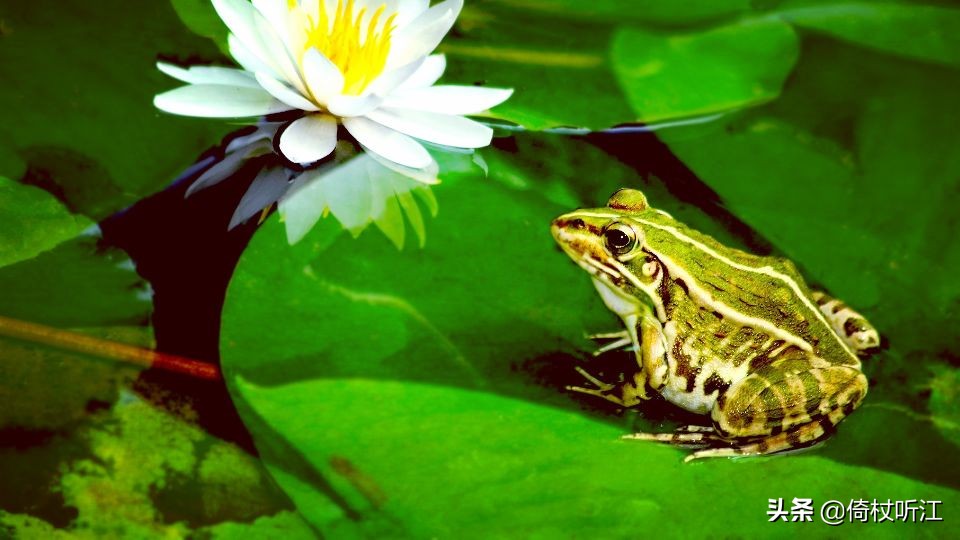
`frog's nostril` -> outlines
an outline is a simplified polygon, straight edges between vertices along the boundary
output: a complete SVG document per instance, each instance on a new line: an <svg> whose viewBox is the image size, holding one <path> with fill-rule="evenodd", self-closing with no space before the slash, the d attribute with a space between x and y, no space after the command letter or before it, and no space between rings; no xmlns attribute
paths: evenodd
<svg viewBox="0 0 960 540"><path fill-rule="evenodd" d="M571 227L577 229L583 229L586 227L585 222L581 219L578 218L571 221L570 224Z"/></svg>

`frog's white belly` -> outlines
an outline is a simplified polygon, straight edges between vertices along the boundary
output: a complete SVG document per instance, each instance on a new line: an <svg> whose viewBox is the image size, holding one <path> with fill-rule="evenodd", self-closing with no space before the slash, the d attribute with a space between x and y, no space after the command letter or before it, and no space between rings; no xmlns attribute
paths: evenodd
<svg viewBox="0 0 960 540"><path fill-rule="evenodd" d="M686 410L700 414L709 414L721 394L731 385L747 377L749 373L749 362L743 362L738 365L731 363L729 359L703 353L690 345L689 340L681 345L681 350L687 361L686 365L697 373L691 390L689 376L678 371L678 361L670 344L675 343L677 331L675 322L671 321L664 325L664 334L668 347L666 360L668 369L665 385L658 391L666 400ZM718 388L718 383L722 383L722 388Z"/></svg>

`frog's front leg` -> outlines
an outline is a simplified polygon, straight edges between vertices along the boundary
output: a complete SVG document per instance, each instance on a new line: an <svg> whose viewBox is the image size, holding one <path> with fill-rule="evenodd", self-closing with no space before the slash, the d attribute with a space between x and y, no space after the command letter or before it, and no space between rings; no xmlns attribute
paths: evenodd
<svg viewBox="0 0 960 540"><path fill-rule="evenodd" d="M798 353L777 361L755 372L733 385L719 397L711 413L714 427L718 436L729 443L728 447L699 450L688 456L687 460L708 457L767 454L808 446L824 438L835 426L861 403L868 390L867 379L860 370L849 366L832 364L822 359Z"/></svg>
<svg viewBox="0 0 960 540"><path fill-rule="evenodd" d="M638 369L629 379L617 384L603 382L579 367L575 369L596 388L588 388L577 386L567 386L568 390L603 398L623 407L631 407L649 398L646 391L648 384L657 390L664 385L667 373L667 367L665 359L666 351L662 328L659 322L650 315L639 320L639 324L634 318L632 326L627 326L626 332L635 346Z"/></svg>
<svg viewBox="0 0 960 540"><path fill-rule="evenodd" d="M634 348L633 337L629 331L625 329L614 332L591 334L587 334L587 338L594 341L611 340L611 341L601 346L591 354L596 357L613 350L627 348Z"/></svg>

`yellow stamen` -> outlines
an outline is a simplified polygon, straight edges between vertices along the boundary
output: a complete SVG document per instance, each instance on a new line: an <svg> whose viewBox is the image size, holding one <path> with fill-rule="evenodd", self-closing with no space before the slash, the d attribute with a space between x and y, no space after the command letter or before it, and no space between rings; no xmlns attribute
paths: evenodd
<svg viewBox="0 0 960 540"><path fill-rule="evenodd" d="M369 84L383 72L389 52L396 13L392 14L380 25L386 10L386 4L380 5L373 13L367 25L363 24L366 6L355 12L355 0L339 0L332 16L327 12L326 1L319 0L317 13L307 13L304 22L306 26L306 38L301 57L311 48L316 48L335 64L344 76L345 82L342 92L349 95L360 95ZM291 0L291 12L303 7Z"/></svg>

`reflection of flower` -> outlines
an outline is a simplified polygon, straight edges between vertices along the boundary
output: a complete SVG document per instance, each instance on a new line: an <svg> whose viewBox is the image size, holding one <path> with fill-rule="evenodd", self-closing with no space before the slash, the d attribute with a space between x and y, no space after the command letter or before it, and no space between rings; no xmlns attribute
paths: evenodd
<svg viewBox="0 0 960 540"><path fill-rule="evenodd" d="M425 224L417 200L434 216L437 212L437 205L430 187L441 168L447 173L468 172L478 167L485 172L486 166L481 157L472 150L455 151L430 145L431 152L442 161L420 170L408 169L383 159L372 153L366 153L349 141L340 141L329 160L302 171L285 167L272 154L272 141L279 127L278 123L262 122L252 131L236 135L224 146L222 157L207 163L185 192L187 196L216 184L232 176L249 163L257 161L258 174L242 198L231 219L230 229L248 220L276 202L285 224L290 244L297 243L324 216L331 215L355 237L372 223L376 225L399 249L404 245L406 229L403 217L407 219L421 246L425 243Z"/></svg>
<svg viewBox="0 0 960 540"><path fill-rule="evenodd" d="M278 202L279 210L285 221L288 240L292 243L299 241L321 217L329 213L333 215L345 229L356 235L372 222L399 248L404 244L406 227L402 218L405 214L422 247L425 240L425 227L421 212L414 195L435 215L437 210L435 199L429 186L394 171L373 159L371 154L361 153L340 164L332 164L300 175L286 195ZM337 148L336 153L350 155L350 148Z"/></svg>
<svg viewBox="0 0 960 540"><path fill-rule="evenodd" d="M511 90L434 84L446 69L443 55L429 55L453 24L462 6L462 0L448 0L429 8L429 0L252 0L213 0L215 8L230 30L229 45L231 54L244 69L213 67L182 68L160 63L161 71L190 84L155 97L156 107L175 114L214 117L260 116L287 111L303 111L303 115L280 128L279 150L288 160L307 165L329 156L336 146L339 123L367 150L387 166L398 166L411 171L414 179L436 168L435 161L419 141L459 148L478 148L490 144L492 129L461 115L477 114L506 100Z"/></svg>

